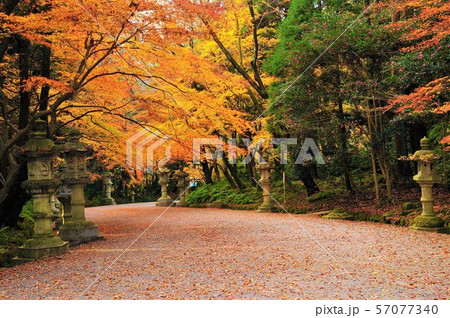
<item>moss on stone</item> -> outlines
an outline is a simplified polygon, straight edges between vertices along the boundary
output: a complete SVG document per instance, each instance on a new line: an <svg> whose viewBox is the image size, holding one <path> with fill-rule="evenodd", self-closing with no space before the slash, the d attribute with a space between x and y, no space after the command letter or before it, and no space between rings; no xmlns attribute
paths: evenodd
<svg viewBox="0 0 450 318"><path fill-rule="evenodd" d="M409 212L411 213L407 214L407 216L412 217L418 216L423 212L418 210L417 211Z"/></svg>
<svg viewBox="0 0 450 318"><path fill-rule="evenodd" d="M382 217L377 215L370 215L368 221L375 222L384 223L385 221L386 220Z"/></svg>
<svg viewBox="0 0 450 318"><path fill-rule="evenodd" d="M0 267L7 267L11 265L11 261L16 255L15 250L11 248L7 247L3 247L2 249L0 246Z"/></svg>
<svg viewBox="0 0 450 318"><path fill-rule="evenodd" d="M69 229L84 229L89 228L96 227L95 223L91 221L70 221L61 225L60 230Z"/></svg>
<svg viewBox="0 0 450 318"><path fill-rule="evenodd" d="M348 212L342 209L337 208L333 210L332 211L332 212L328 214L323 216L323 218L330 219L338 219L353 220L354 217L351 215L347 213Z"/></svg>
<svg viewBox="0 0 450 318"><path fill-rule="evenodd" d="M64 243L64 241L60 238L56 236L51 236L53 237L35 237L30 239L26 241L22 247L29 248L46 248L51 247L58 246Z"/></svg>
<svg viewBox="0 0 450 318"><path fill-rule="evenodd" d="M437 217L418 216L420 217L415 218L413 222L414 227L425 228L439 228L444 226L444 221L441 219Z"/></svg>

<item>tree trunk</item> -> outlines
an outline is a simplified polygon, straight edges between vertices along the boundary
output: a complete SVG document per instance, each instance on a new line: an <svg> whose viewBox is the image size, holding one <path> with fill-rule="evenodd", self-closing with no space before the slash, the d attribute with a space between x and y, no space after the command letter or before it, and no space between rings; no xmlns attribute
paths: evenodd
<svg viewBox="0 0 450 318"><path fill-rule="evenodd" d="M371 111L369 102L367 102L367 114L369 135L369 139L371 152L372 174L373 179L374 183L374 188L376 199L376 203L379 205L381 202L379 188L377 173L376 166L376 144L375 146L376 141L375 140L373 124L371 116Z"/></svg>
<svg viewBox="0 0 450 318"><path fill-rule="evenodd" d="M212 176L213 182L217 182L220 181L221 177L220 175L219 164L218 166L217 162L213 162L212 165L211 169L212 171Z"/></svg>
<svg viewBox="0 0 450 318"><path fill-rule="evenodd" d="M45 46L40 46L42 56L41 61L41 76L46 78L50 78L50 64L51 52L50 48L49 48ZM39 102L39 107L41 111L46 110L48 106L48 102L50 87L47 85L43 85L42 89L41 87L41 92ZM46 120L46 117L42 119Z"/></svg>
<svg viewBox="0 0 450 318"><path fill-rule="evenodd" d="M379 190L379 186L377 176L376 166L375 151L373 146L371 146L371 155L372 171L372 175L374 183L374 187L376 198L376 203L379 205L381 203Z"/></svg>
<svg viewBox="0 0 450 318"><path fill-rule="evenodd" d="M348 165L348 155L347 134L346 129L344 121L344 117L343 104L341 98L338 98L337 104L338 106L337 116L339 120L339 127L338 129L339 141L341 149L341 162L345 180L346 188L352 195L354 191L352 187L350 172Z"/></svg>
<svg viewBox="0 0 450 318"><path fill-rule="evenodd" d="M212 176L212 170L209 166L207 161L204 159L202 162L201 160L202 170L205 176L205 183L207 184L211 184L213 183Z"/></svg>
<svg viewBox="0 0 450 318"><path fill-rule="evenodd" d="M404 156L408 156L408 151L405 125L401 123L400 130L401 131L397 131L394 135L394 139L396 150L397 156L400 157ZM411 168L410 162L402 160L397 160L397 171L399 178L411 180L413 175L413 171Z"/></svg>
<svg viewBox="0 0 450 318"><path fill-rule="evenodd" d="M15 227L23 206L29 198L29 195L21 188L21 183L27 179L27 171L26 164L24 163L12 168L10 166L6 185L0 191L0 226L6 226Z"/></svg>
<svg viewBox="0 0 450 318"><path fill-rule="evenodd" d="M255 162L253 156L252 156L250 161L244 165L246 165L246 168L249 175L249 179L250 183L252 186L256 186L256 181L255 183L256 176L254 173L254 168Z"/></svg>
<svg viewBox="0 0 450 318"><path fill-rule="evenodd" d="M308 197L309 196L310 196L320 191L320 190L314 179L311 174L309 168L304 164L301 165L296 165L295 171L297 172L298 176L303 183L306 189Z"/></svg>
<svg viewBox="0 0 450 318"><path fill-rule="evenodd" d="M225 167L221 167L224 175L227 180L229 183L231 187L231 188L236 189L237 187L236 183L233 180L233 179L230 174L226 166Z"/></svg>
<svg viewBox="0 0 450 318"><path fill-rule="evenodd" d="M16 226L23 205L29 199L29 195L21 188L21 183L27 179L27 173L26 162L22 162L16 163L10 149L8 150L2 160L2 171L5 177L6 181L3 187L0 191L0 225ZM26 128L29 124L31 96L29 92L25 90L24 85L29 78L30 70L30 41L20 36L15 36L18 48L18 58L17 62L18 66L20 79L19 82L20 86L19 93L19 105L18 128L22 129ZM21 138L16 145L20 145L25 142L26 138Z"/></svg>
<svg viewBox="0 0 450 318"><path fill-rule="evenodd" d="M19 36L17 36L17 41L19 48L19 53L18 62L20 77L20 90L19 97L20 95L19 108L19 117L18 128L23 129L27 126L29 122L30 108L31 97L30 92L25 90L25 84L29 77L30 67L30 41Z"/></svg>
<svg viewBox="0 0 450 318"><path fill-rule="evenodd" d="M443 166L443 172L444 178L443 180L445 188L448 192L449 188L448 176L447 159L447 154L445 150L446 146L444 143L443 148L443 154L442 158ZM442 128L442 137L443 137L447 136L448 120L448 113L447 113L444 120L443 119Z"/></svg>
<svg viewBox="0 0 450 318"><path fill-rule="evenodd" d="M242 190L246 188L246 187L241 181L238 175L238 173L235 165L233 165L229 163L227 158L224 153L224 162L226 167L229 171L234 181L240 190Z"/></svg>

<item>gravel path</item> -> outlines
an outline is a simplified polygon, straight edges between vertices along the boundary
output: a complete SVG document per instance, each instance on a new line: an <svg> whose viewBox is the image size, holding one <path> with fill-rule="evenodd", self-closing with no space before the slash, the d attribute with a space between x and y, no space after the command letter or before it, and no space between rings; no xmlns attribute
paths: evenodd
<svg viewBox="0 0 450 318"><path fill-rule="evenodd" d="M143 235L142 233L166 209L148 204L135 204L92 208L87 210L87 217L98 224L106 239L75 247L66 254L0 270L0 299L156 299L450 299L450 267L449 257L450 235L415 232L400 227L364 222L325 220L313 215L291 216L284 214L264 214L251 211L238 211L214 209L169 208ZM141 233L142 235L128 250L124 251Z"/></svg>

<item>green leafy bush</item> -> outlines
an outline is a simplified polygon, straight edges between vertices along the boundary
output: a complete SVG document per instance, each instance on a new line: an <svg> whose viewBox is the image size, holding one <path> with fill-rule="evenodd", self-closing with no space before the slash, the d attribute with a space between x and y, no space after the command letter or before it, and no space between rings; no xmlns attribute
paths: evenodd
<svg viewBox="0 0 450 318"><path fill-rule="evenodd" d="M324 191L316 193L305 199L309 202L314 202L323 200L327 199L332 198L337 194L337 191L333 190L327 190L329 191Z"/></svg>
<svg viewBox="0 0 450 318"><path fill-rule="evenodd" d="M19 216L25 220L27 220L31 222L34 222L34 220L32 216L32 214L34 210L33 206L33 202L34 201L30 200L26 202L26 203L22 208L22 210Z"/></svg>
<svg viewBox="0 0 450 318"><path fill-rule="evenodd" d="M255 203L258 199L257 192L253 191L240 191L232 189L227 182L217 182L219 183L202 185L190 194L186 199L187 203L191 205L205 203L211 203L215 201L220 201L227 204L250 204Z"/></svg>
<svg viewBox="0 0 450 318"><path fill-rule="evenodd" d="M86 200L86 207L91 207L100 206L102 205L104 196L99 194L99 195L92 196L91 198Z"/></svg>
<svg viewBox="0 0 450 318"><path fill-rule="evenodd" d="M24 231L16 229L9 227L4 227L0 229L0 246L19 246L23 244L28 237Z"/></svg>
<svg viewBox="0 0 450 318"><path fill-rule="evenodd" d="M0 267L4 267L11 266L11 261L16 256L16 248L24 244L26 240L32 236L33 222L26 219L22 222L18 222L19 229L8 227L4 227L0 229Z"/></svg>

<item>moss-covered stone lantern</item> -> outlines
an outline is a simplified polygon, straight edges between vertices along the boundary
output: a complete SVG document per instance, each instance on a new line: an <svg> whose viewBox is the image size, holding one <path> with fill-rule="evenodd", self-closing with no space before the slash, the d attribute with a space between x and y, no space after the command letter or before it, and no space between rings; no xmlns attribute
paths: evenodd
<svg viewBox="0 0 450 318"><path fill-rule="evenodd" d="M85 215L85 206L84 187L90 177L90 173L86 170L86 154L89 150L85 144L80 141L80 132L76 129L70 129L68 140L64 145L63 156L65 160L67 167L65 172L62 176L64 183L70 186L71 190L71 216L70 220L64 220L64 224L62 224L59 231L59 235L62 239L67 241L72 245L76 245L85 242L102 238L95 223L86 220Z"/></svg>
<svg viewBox="0 0 450 318"><path fill-rule="evenodd" d="M260 174L261 178L259 181L263 191L262 194L263 199L263 203L259 206L257 211L260 212L271 212L275 210L274 206L272 204L270 192L270 174L272 167L273 166L269 163L264 162L259 164L258 164L257 168Z"/></svg>
<svg viewBox="0 0 450 318"><path fill-rule="evenodd" d="M179 201L176 205L182 207L187 207L188 205L186 201L186 197L187 187L188 186L187 181L188 174L182 170L179 171L175 173L175 177L177 178L177 185L179 193Z"/></svg>
<svg viewBox="0 0 450 318"><path fill-rule="evenodd" d="M27 180L22 183L22 187L32 196L33 206L33 215L34 220L33 237L25 242L24 245L18 248L18 256L15 261L19 262L37 259L52 255L57 255L68 251L69 245L59 237L54 235L52 230L52 220L53 214L51 204L51 197L60 184L59 180L55 178L53 164L53 158L58 151L52 140L46 138L46 122L42 120L36 120L31 137L18 152L17 154L27 159L28 176Z"/></svg>
<svg viewBox="0 0 450 318"><path fill-rule="evenodd" d="M114 199L111 195L112 187L113 184L111 179L112 177L112 173L108 171L103 174L104 178L103 180L105 189L105 197L103 200L103 204L108 205L116 205L116 203Z"/></svg>
<svg viewBox="0 0 450 318"><path fill-rule="evenodd" d="M173 201L168 195L167 186L168 188L170 170L165 167L163 167L159 169L159 183L161 186L161 196L157 201L156 206L169 206L171 205Z"/></svg>
<svg viewBox="0 0 450 318"><path fill-rule="evenodd" d="M411 159L417 162L418 166L418 174L412 178L420 185L422 193L421 199L423 211L421 215L413 220L413 224L410 228L413 230L441 232L447 232L447 230L444 226L444 221L435 215L434 208L434 200L432 192L432 188L435 183L441 182L441 178L436 171L436 162L439 157L430 147L430 141L426 136L420 141L421 149L415 152Z"/></svg>

